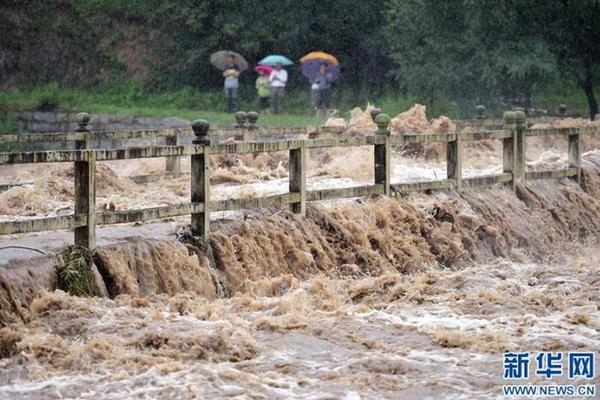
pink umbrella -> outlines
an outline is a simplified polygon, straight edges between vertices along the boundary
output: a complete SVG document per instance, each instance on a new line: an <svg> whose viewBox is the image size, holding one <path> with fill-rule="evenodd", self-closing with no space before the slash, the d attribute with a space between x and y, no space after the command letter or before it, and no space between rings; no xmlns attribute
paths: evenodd
<svg viewBox="0 0 600 400"><path fill-rule="evenodd" d="M275 68L269 65L257 65L256 67L255 65L254 71L259 74L263 73L268 76Z"/></svg>

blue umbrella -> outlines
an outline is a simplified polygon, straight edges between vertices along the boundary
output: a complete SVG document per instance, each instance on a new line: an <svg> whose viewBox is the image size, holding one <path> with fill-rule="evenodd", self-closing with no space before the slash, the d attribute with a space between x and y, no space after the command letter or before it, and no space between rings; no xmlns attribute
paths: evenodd
<svg viewBox="0 0 600 400"><path fill-rule="evenodd" d="M320 68L321 64L327 64L327 71L331 74L334 81L338 79L340 75L340 66L332 63L328 61L318 59L314 59L301 63L301 70L304 76L305 76L312 82L319 76L320 72Z"/></svg>
<svg viewBox="0 0 600 400"><path fill-rule="evenodd" d="M260 61L258 64L266 65L270 65L274 66L278 63L280 63L285 66L288 66L294 64L291 60L284 56L280 55L269 55Z"/></svg>

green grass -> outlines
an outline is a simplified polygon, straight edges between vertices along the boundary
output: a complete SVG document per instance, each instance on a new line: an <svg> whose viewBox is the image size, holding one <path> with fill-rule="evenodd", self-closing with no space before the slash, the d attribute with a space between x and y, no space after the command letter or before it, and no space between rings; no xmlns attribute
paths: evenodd
<svg viewBox="0 0 600 400"><path fill-rule="evenodd" d="M145 90L140 84L133 82L126 85L88 89L61 88L55 83L29 89L22 89L0 92L0 111L42 110L51 111L69 111L73 112L84 111L91 113L111 113L141 116L164 117L178 117L190 120L202 118L214 125L225 125L235 123L232 114L221 111L225 108L223 95L220 90L205 92L188 87L175 91L158 93ZM321 124L325 121L316 117L311 107L309 90L297 89L286 96L284 107L286 114L276 115L262 115L259 120L260 126L313 126ZM385 112L393 116L408 109L417 102L414 98L388 95L369 101L366 97L360 106L364 108L369 102L378 106ZM332 97L332 106L339 109L338 115L347 119L353 106L350 93L342 90L335 90ZM245 111L258 110L258 103L253 89L244 87L241 91L240 108ZM449 102L441 102L434 112L429 111L430 118L443 114L456 118L459 114L457 106Z"/></svg>
<svg viewBox="0 0 600 400"><path fill-rule="evenodd" d="M570 115L580 116L586 118L588 117L588 102L582 90L573 86L561 88L561 92L548 91L537 96L534 100L537 107L546 110L551 114L556 114L558 111L558 107L561 103L567 105L567 113ZM596 98L600 100L600 91L596 90Z"/></svg>
<svg viewBox="0 0 600 400"><path fill-rule="evenodd" d="M91 113L111 113L141 116L164 117L178 117L190 120L202 118L215 125L233 124L235 120L230 113L223 112L224 104L222 92L203 92L189 88L165 93L149 93L136 85L127 87L84 90L85 89L60 89L56 83L27 90L15 90L0 93L0 111L42 110L53 111L85 111ZM295 97L288 96L286 107L290 112L285 114L260 116L259 123L264 126L302 126L317 125L323 122L313 114L299 108ZM240 108L245 111L258 110L256 102L242 98Z"/></svg>
<svg viewBox="0 0 600 400"><path fill-rule="evenodd" d="M134 82L88 89L76 88L60 88L58 84L54 83L34 88L0 92L0 132L14 132L17 128L16 122L8 117L7 111L34 110L62 111L98 113L112 113L139 116L166 117L178 117L190 120L204 118L214 125L227 125L235 123L232 114L224 112L224 99L221 90L203 91L188 87L179 90L159 93L146 90L141 83ZM302 88L287 94L285 101L285 114L260 116L259 126L312 126L323 124L323 120L316 117L310 107L310 93ZM570 113L586 116L587 102L582 92L575 87L561 88L561 95L550 91L538 95L534 100L535 107L548 110L550 114L555 114L558 105L563 103L568 105ZM453 118L472 118L474 114L474 107L462 105L462 110L459 103L440 98L433 108L428 108L428 118L434 118L443 115ZM411 108L419 100L409 96L401 97L389 94L370 101L392 116ZM332 104L340 110L339 116L347 118L352 107L352 95L347 91L335 89L332 98ZM258 110L258 104L254 91L251 87L243 87L241 91L241 109L245 111ZM501 116L504 110L500 107L490 107L488 109L488 117ZM365 95L362 108L369 102Z"/></svg>
<svg viewBox="0 0 600 400"><path fill-rule="evenodd" d="M131 106L125 108L110 104L90 103L82 103L79 107L75 108L71 107L70 110L85 111L91 113L111 113L132 115L139 116L164 117L178 117L189 120L200 119L204 119L213 125L230 125L235 123L234 116L230 113L215 111L149 106ZM280 114L278 115L261 115L258 123L262 126L277 126L281 127L290 126L315 126L321 124L323 121L315 116L309 115Z"/></svg>
<svg viewBox="0 0 600 400"><path fill-rule="evenodd" d="M3 133L15 133L19 130L19 126L18 121L17 121L11 116L5 113L0 111L0 134Z"/></svg>

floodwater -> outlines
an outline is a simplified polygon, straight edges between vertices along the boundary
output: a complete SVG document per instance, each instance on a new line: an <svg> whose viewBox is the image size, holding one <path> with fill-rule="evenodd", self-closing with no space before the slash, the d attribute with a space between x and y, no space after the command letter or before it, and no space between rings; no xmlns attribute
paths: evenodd
<svg viewBox="0 0 600 400"><path fill-rule="evenodd" d="M108 297L80 298L53 289L53 256L16 261L5 255L0 278L0 399L173 399L465 399L502 397L504 351L600 351L600 245L600 156L591 143L583 158L585 191L567 179L555 182L534 182L519 186L516 193L505 187L459 193L417 194L395 199L378 197L311 204L306 219L285 210L263 210L215 216L209 251L174 240L175 233L187 219L183 218L160 223L103 228L106 246L99 249L95 259ZM99 168L98 191L100 208L127 209L185 201L189 198L189 176L136 185L128 177L163 170L162 160L151 160L145 163L107 163ZM0 193L0 212L4 220L29 213L30 218L71 212L72 170L67 166L54 166L44 171L29 167L1 171L5 180L32 180L31 184ZM288 189L285 156L246 156L233 160L213 159L215 199L281 193ZM361 149L325 151L311 153L310 188L364 185L372 180L372 151ZM417 159L395 154L394 182L445 177L444 152L433 146ZM489 142L467 149L465 176L498 173L502 155L497 143ZM556 168L566 164L562 143L539 143L530 155L530 168ZM41 235L13 235L10 240L51 251L70 235L61 232ZM544 383L544 378L533 378L530 383Z"/></svg>
<svg viewBox="0 0 600 400"><path fill-rule="evenodd" d="M599 278L597 249L583 249L578 256L555 263L533 264L502 261L474 265L457 270L431 267L412 275L387 273L375 278L333 279L319 274L302 281L288 274L249 283L246 291L230 298L209 300L192 294L137 296L123 295L113 300L75 298L60 292L45 295L31 306L35 315L29 324L12 329L21 338L16 356L1 360L0 397L44 399L63 398L150 398L351 399L498 398L502 381L502 351L596 350L600 347Z"/></svg>

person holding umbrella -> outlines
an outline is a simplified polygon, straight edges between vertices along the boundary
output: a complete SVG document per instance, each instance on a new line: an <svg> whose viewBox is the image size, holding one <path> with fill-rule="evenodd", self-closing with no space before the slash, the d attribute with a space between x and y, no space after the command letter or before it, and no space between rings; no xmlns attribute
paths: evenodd
<svg viewBox="0 0 600 400"><path fill-rule="evenodd" d="M259 65L254 68L258 75L255 85L259 99L260 113L268 113L269 109L269 100L271 96L271 86L269 82L269 78L270 74L274 69L273 67L266 65Z"/></svg>
<svg viewBox="0 0 600 400"><path fill-rule="evenodd" d="M317 88L316 99L317 115L322 117L326 117L329 106L329 99L332 83L334 79L333 74L329 70L327 63L324 62L320 64L319 73L314 82Z"/></svg>
<svg viewBox="0 0 600 400"><path fill-rule="evenodd" d="M269 78L269 82L271 86L272 90L272 94L273 112L278 115L282 110L283 99L285 94L285 87L288 79L288 75L281 62L277 62L275 66L275 70L271 72Z"/></svg>
<svg viewBox="0 0 600 400"><path fill-rule="evenodd" d="M314 105L319 115L325 116L329 107L332 83L340 77L340 64L336 57L328 53L320 51L314 51L303 56L300 60L302 73L308 78L311 85L311 89Z"/></svg>
<svg viewBox="0 0 600 400"><path fill-rule="evenodd" d="M239 84L240 68L238 64L236 64L234 55L228 55L228 63L225 68L222 74L224 78L224 88L227 107L227 112L233 113L237 111L238 107L238 96Z"/></svg>
<svg viewBox="0 0 600 400"><path fill-rule="evenodd" d="M294 63L286 57L281 55L269 55L259 62L260 65L268 65L275 66L275 70L270 73L269 78L269 82L271 86L272 93L271 95L273 111L276 115L282 111L282 104L285 93L285 89L288 78L287 71L282 67L285 65L291 65Z"/></svg>
<svg viewBox="0 0 600 400"><path fill-rule="evenodd" d="M248 67L246 60L239 54L228 50L224 50L211 54L210 61L214 66L223 71L222 75L224 79L224 89L227 111L231 113L236 112L238 108L238 101L239 79L240 73Z"/></svg>

